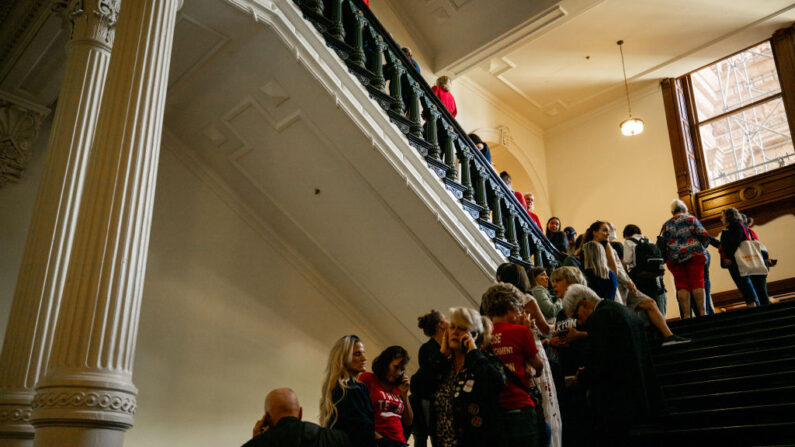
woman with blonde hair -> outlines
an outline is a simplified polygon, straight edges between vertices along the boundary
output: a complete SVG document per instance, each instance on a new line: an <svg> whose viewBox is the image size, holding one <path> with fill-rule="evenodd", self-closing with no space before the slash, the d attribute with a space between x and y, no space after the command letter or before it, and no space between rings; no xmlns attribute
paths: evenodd
<svg viewBox="0 0 795 447"><path fill-rule="evenodd" d="M359 375L366 370L366 356L363 343L357 335L348 335L339 339L332 348L327 365L320 403L320 425L345 432L354 446L372 447L376 445L375 438L374 415L367 386L357 380Z"/></svg>
<svg viewBox="0 0 795 447"><path fill-rule="evenodd" d="M506 383L500 360L490 350L492 324L488 318L483 317L474 309L459 307L450 309L450 325L443 338L439 353L431 363L430 374L435 380L431 409L432 416L430 425L434 447L462 447L492 445L501 435L499 397Z"/></svg>
<svg viewBox="0 0 795 447"><path fill-rule="evenodd" d="M455 118L457 115L457 109L454 97L450 91L451 89L451 79L447 76L442 76L437 79L435 84L432 88L432 90L451 114Z"/></svg>
<svg viewBox="0 0 795 447"><path fill-rule="evenodd" d="M594 290L599 297L611 301L621 300L620 296L616 300L616 293L618 285L617 276L609 267L604 247L599 242L591 241L584 244L582 248L584 272L589 287Z"/></svg>
<svg viewBox="0 0 795 447"><path fill-rule="evenodd" d="M588 285L600 298L612 301L620 302L621 296L615 292L617 285L617 278L614 272L608 266L607 260L603 246L599 242L591 241L583 244L585 275L588 280ZM640 310L645 312L650 321L660 332L663 338L663 345L682 343L690 340L674 335L667 324L655 301L646 295L635 290L627 292L625 305L631 310L635 311Z"/></svg>

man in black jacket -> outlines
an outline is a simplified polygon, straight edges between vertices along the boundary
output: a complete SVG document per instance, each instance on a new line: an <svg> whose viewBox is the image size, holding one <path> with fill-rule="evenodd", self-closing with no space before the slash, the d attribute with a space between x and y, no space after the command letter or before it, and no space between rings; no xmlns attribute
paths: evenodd
<svg viewBox="0 0 795 447"><path fill-rule="evenodd" d="M660 411L661 393L652 368L650 353L642 321L623 305L610 301L602 300L585 286L570 286L563 301L565 312L575 315L588 334L589 349L585 368L578 373L576 380L577 384L588 388L593 421L592 445L607 446L628 446L629 429L632 425L641 422Z"/></svg>
<svg viewBox="0 0 795 447"><path fill-rule="evenodd" d="M352 447L346 434L340 431L321 427L314 423L301 421L302 411L295 393L290 388L282 388L271 391L267 396L265 402L265 414L255 425L252 439L242 446L245 447Z"/></svg>

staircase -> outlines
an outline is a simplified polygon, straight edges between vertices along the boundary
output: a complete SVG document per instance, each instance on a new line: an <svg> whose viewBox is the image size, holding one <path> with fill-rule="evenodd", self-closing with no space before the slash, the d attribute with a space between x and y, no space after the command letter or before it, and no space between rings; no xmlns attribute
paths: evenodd
<svg viewBox="0 0 795 447"><path fill-rule="evenodd" d="M774 446L795 445L795 300L759 308L744 309L712 316L678 321L669 325L676 334L693 339L690 343L658 348L654 353L654 363L663 392L668 413L653 425L642 427L635 431L635 439L638 445L710 445L733 446Z"/></svg>
<svg viewBox="0 0 795 447"><path fill-rule="evenodd" d="M366 89L371 99L378 103L390 120L405 136L406 140L425 160L429 169L435 174L507 260L528 267L543 266L553 270L566 256L557 250L533 221L464 131L402 52L401 48L384 28L362 0L293 0L303 15L322 36L327 46L341 58L350 72Z"/></svg>

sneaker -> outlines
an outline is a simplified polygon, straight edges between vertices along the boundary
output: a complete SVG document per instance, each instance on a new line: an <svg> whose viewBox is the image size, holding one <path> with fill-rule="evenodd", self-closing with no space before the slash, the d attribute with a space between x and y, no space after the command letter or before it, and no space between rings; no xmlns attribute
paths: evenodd
<svg viewBox="0 0 795 447"><path fill-rule="evenodd" d="M668 346L678 344L687 343L691 342L691 339L686 338L675 335L670 336L663 339L662 346Z"/></svg>

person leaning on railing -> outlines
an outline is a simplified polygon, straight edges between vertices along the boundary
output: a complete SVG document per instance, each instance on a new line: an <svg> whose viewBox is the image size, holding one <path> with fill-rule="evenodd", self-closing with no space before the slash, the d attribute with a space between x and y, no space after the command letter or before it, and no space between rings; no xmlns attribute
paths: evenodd
<svg viewBox="0 0 795 447"><path fill-rule="evenodd" d="M457 116L457 109L455 100L450 90L452 82L448 76L441 76L436 80L436 84L432 88L432 90L454 118Z"/></svg>
<svg viewBox="0 0 795 447"><path fill-rule="evenodd" d="M554 216L547 220L545 235L556 248L563 253L568 253L568 238L565 232L561 230L562 226L561 220L557 217Z"/></svg>

